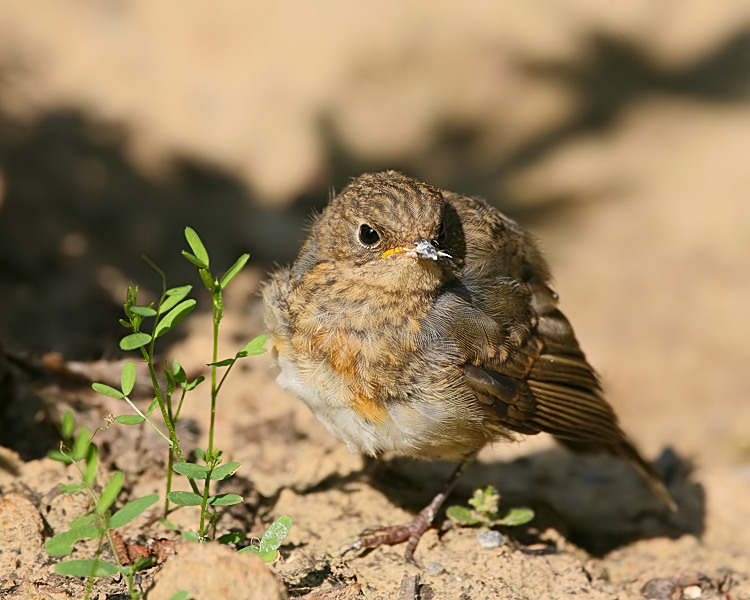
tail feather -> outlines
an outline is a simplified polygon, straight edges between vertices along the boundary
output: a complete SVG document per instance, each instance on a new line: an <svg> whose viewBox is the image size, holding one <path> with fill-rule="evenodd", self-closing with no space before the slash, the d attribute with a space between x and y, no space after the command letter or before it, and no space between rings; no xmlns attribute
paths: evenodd
<svg viewBox="0 0 750 600"><path fill-rule="evenodd" d="M580 442L556 437L557 441L576 452L588 454L607 453L618 457L629 463L641 477L655 495L673 512L678 512L678 506L670 494L663 480L651 464L644 460L630 441L624 438L614 444L606 444L598 442Z"/></svg>
<svg viewBox="0 0 750 600"><path fill-rule="evenodd" d="M630 442L624 440L619 443L611 447L611 452L627 461L641 476L655 495L663 501L669 508L673 512L677 512L678 506L670 494L663 480L650 463L644 460Z"/></svg>

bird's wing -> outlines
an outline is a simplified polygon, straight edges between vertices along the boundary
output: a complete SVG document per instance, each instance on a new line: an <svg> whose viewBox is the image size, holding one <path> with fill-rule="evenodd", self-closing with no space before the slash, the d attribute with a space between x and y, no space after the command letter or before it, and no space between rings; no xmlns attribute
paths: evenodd
<svg viewBox="0 0 750 600"><path fill-rule="evenodd" d="M492 406L500 423L512 430L524 433L548 432L562 440L610 444L624 438L613 411L602 395L598 378L581 351L569 321L556 307L556 297L545 284L523 284L512 304L518 307L513 318L523 317L524 328L515 327L515 340L505 332L503 321L507 319L499 310L507 307L493 307L491 302L480 300L482 312L496 323L495 337L503 336L504 352L492 354L476 345L469 353L463 372L467 384L482 402ZM491 343L492 334L470 336L479 344ZM507 297L508 290L495 289L488 292L496 295L502 292ZM528 308L523 315L522 299Z"/></svg>
<svg viewBox="0 0 750 600"><path fill-rule="evenodd" d="M616 455L630 463L641 475L656 495L673 511L676 506L659 475L640 455L619 426L615 413L603 397L598 378L581 351L569 322L556 306L556 297L545 284L528 284L530 304L534 314L528 324L528 334L523 343L505 355L466 362L463 371L465 381L478 399L489 408L500 425L517 432L527 434L548 432L572 450L588 452L605 452ZM474 357L483 355L481 349L475 348Z"/></svg>

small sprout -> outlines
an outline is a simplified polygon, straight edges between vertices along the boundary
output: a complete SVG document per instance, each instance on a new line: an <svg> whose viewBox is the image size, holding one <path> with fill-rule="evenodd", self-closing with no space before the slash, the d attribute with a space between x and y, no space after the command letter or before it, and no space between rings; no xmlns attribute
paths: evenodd
<svg viewBox="0 0 750 600"><path fill-rule="evenodd" d="M166 494L161 524L178 532L178 527L166 520L171 503L180 506L200 506L200 521L196 531L182 530L181 535L186 540L202 542L215 538L220 508L242 503L242 496L230 493L210 493L211 482L224 480L234 475L241 465L237 462L222 463L222 452L213 445L217 396L227 376L238 359L265 352L266 335L260 335L245 345L231 358L220 360L218 356L218 332L223 313L222 292L246 265L250 255L242 254L220 279L212 273L208 251L196 232L189 227L184 230L190 250L182 253L197 268L201 281L210 293L213 310L213 352L209 364L211 372L209 440L207 449L195 448L195 455L202 464L188 462L180 444L176 426L185 396L208 378L200 374L190 382L182 365L175 359L159 368L155 359L157 342L195 309L198 303L187 296L193 290L191 285L168 288L165 273L147 257L142 257L161 276L162 292L159 301L138 305L138 286L128 285L123 318L118 321L128 332L118 343L122 350L136 352L145 364L153 389L153 399L145 412L130 398L136 387L137 369L134 361L125 362L121 371L119 388L99 382L91 384L95 391L128 405L134 414L106 415L106 427L76 429L73 413L68 411L62 416L61 431L63 440L59 449L50 453L51 458L76 467L81 481L60 486L61 493L85 493L89 500L89 512L70 523L68 530L50 538L44 547L51 556L69 556L78 541L92 539L99 540L93 559L62 561L54 567L58 574L88 578L85 600L91 598L93 578L118 574L127 581L129 596L133 600L142 596L135 589L134 576L137 571L151 566L155 560L143 546L127 545L117 529L130 522L158 501L158 494L136 498L115 511L113 507L124 486L124 475L117 471L105 482L96 480L100 474L99 453L93 437L113 424L134 425L145 423L164 439L168 447ZM282 517L269 527L257 546L248 548L268 562L273 561L292 524L290 517ZM190 487L189 491L172 491L173 473L185 476ZM218 537L224 544L237 544L244 540L244 534L232 532ZM106 542L117 559L117 566L101 559ZM153 421L154 416L160 416L167 429L167 434ZM186 600L187 592L178 592L170 600ZM221 379L217 378L217 368L223 368ZM161 383L156 371L162 371L164 376Z"/></svg>
<svg viewBox="0 0 750 600"><path fill-rule="evenodd" d="M251 552L261 557L266 563L271 563L276 560L278 548L279 548L288 534L292 524L292 519L288 516L284 515L272 523L268 528L261 539L258 546L247 546L238 552Z"/></svg>
<svg viewBox="0 0 750 600"><path fill-rule="evenodd" d="M534 512L529 508L513 508L503 517L499 517L499 503L500 497L496 490L493 486L489 485L475 490L474 495L468 502L473 508L457 506L451 506L446 510L446 514L450 520L459 525L468 527L482 525L490 528L500 526L510 527L523 525L531 521L534 517Z"/></svg>

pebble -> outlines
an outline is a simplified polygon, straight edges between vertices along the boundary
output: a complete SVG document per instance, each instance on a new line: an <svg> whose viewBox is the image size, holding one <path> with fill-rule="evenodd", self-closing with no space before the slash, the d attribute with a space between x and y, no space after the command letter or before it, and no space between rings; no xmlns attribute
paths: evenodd
<svg viewBox="0 0 750 600"><path fill-rule="evenodd" d="M481 548L484 549L492 549L497 548L505 544L507 540L504 535L497 531L491 530L478 534L477 539Z"/></svg>
<svg viewBox="0 0 750 600"><path fill-rule="evenodd" d="M698 585L687 585L683 590L682 595L684 599L689 600L696 600L702 597L702 588Z"/></svg>
<svg viewBox="0 0 750 600"><path fill-rule="evenodd" d="M676 583L673 579L665 578L654 578L645 583L641 590L643 597L649 600L668 600L671 596L676 587Z"/></svg>
<svg viewBox="0 0 750 600"><path fill-rule="evenodd" d="M431 576L437 576L447 571L445 568L440 562L432 561L431 562L427 562L424 566L426 573Z"/></svg>

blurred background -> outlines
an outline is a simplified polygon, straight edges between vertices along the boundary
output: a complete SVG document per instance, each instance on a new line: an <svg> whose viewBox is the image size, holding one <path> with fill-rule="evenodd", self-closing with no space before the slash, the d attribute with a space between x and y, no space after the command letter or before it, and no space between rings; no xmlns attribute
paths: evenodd
<svg viewBox="0 0 750 600"><path fill-rule="evenodd" d="M374 5L337 0L323 2L86 0L76 2L0 0L0 344L16 353L60 352L67 359L88 360L111 356L121 331L115 325L129 280L153 291L159 282L140 257L145 253L166 271L175 285L194 275L179 254L185 224L198 229L217 264L230 264L240 252L250 252L257 277L296 256L307 214L325 204L329 193L363 171L395 168L444 187L484 197L534 231L551 261L562 303L592 361L599 369L625 424L634 422L649 456L670 442L687 455L747 460L750 449L750 379L747 375L750 281L750 2L552 0L448 3L384 0Z"/></svg>

